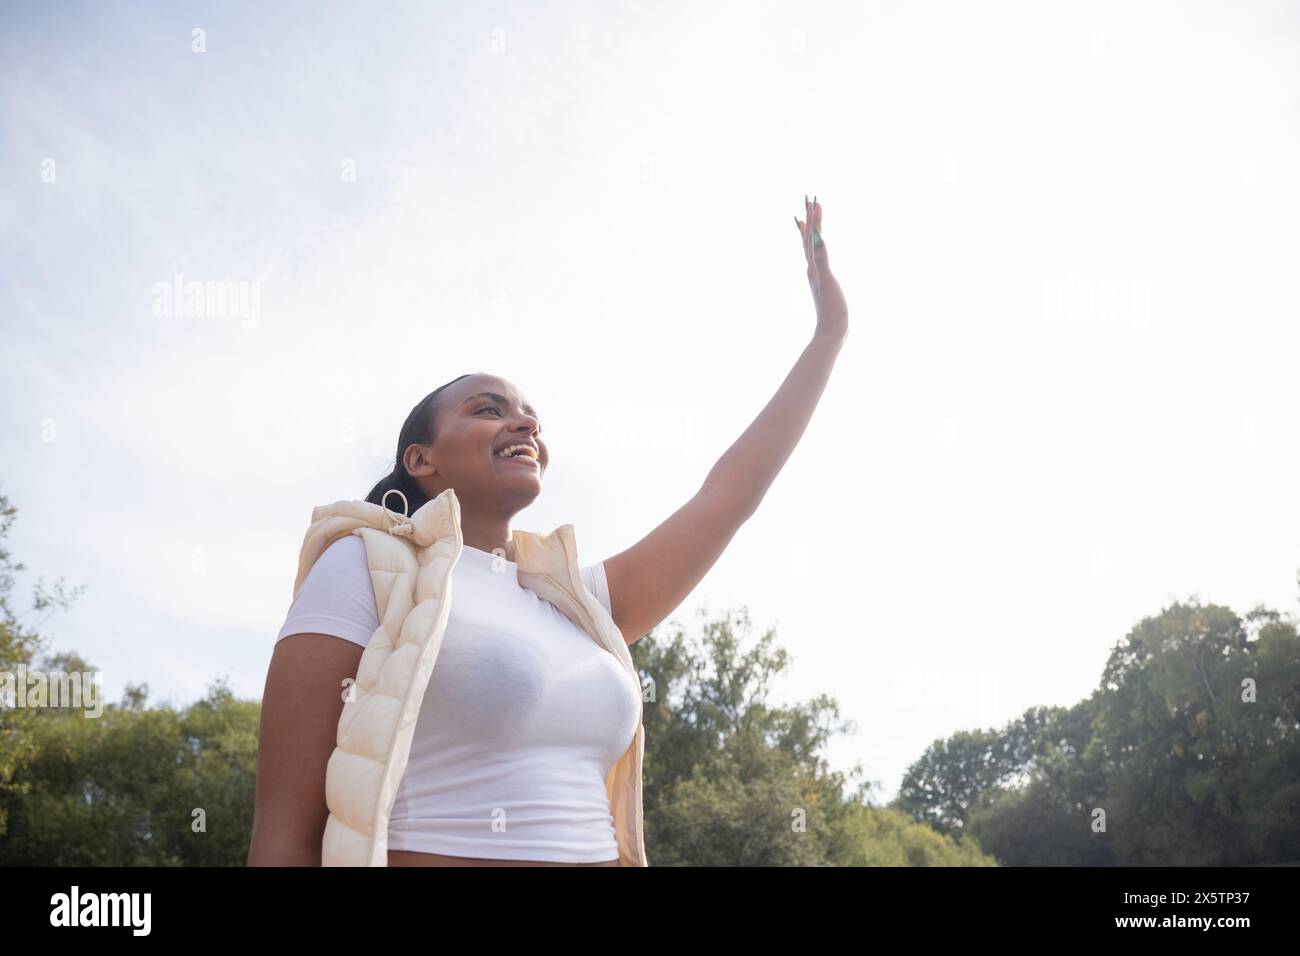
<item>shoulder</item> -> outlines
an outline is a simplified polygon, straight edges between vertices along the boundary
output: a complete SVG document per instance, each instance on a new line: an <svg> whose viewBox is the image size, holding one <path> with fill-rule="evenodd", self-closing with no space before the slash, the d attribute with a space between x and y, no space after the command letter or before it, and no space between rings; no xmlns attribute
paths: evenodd
<svg viewBox="0 0 1300 956"><path fill-rule="evenodd" d="M361 579L369 580L367 560L364 543L357 535L345 534L326 546L308 571L302 585L302 591L319 590L324 581L329 586L336 586L343 582Z"/></svg>
<svg viewBox="0 0 1300 956"><path fill-rule="evenodd" d="M319 560L323 560L328 556L333 562L355 561L359 559L364 562L366 554L364 540L358 535L349 533L341 536L326 547Z"/></svg>
<svg viewBox="0 0 1300 956"><path fill-rule="evenodd" d="M310 570L291 606L277 639L299 632L318 633L342 637L364 646L379 624L377 603L368 567L364 541L357 535L345 534L327 546Z"/></svg>

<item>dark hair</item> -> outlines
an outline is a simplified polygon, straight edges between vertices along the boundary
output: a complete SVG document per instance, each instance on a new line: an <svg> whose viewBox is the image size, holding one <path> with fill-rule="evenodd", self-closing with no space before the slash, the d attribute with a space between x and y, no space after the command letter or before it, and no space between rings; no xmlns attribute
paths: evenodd
<svg viewBox="0 0 1300 956"><path fill-rule="evenodd" d="M448 382L426 395L409 413L400 431L392 471L375 484L365 498L367 502L384 505L393 511L400 512L402 508L401 497L391 495L386 503L382 500L385 493L395 489L401 492L407 500L407 516L412 515L430 499L407 470L403 460L405 450L412 444L429 444L434 440L437 398L442 391L455 382L476 373L466 373Z"/></svg>

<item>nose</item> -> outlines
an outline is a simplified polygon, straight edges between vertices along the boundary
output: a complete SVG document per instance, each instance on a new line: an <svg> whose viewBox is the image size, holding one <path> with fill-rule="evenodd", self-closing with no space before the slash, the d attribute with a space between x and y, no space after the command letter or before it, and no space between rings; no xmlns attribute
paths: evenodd
<svg viewBox="0 0 1300 956"><path fill-rule="evenodd" d="M521 424L515 428L517 432L521 430L527 435L531 435L539 429L539 421L533 416L523 413L521 416Z"/></svg>

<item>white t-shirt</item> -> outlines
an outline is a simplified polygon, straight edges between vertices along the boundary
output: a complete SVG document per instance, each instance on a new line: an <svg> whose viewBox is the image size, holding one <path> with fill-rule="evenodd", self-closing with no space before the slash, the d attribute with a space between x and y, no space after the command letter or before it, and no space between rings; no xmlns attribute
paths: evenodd
<svg viewBox="0 0 1300 956"><path fill-rule="evenodd" d="M634 739L642 705L636 684L615 658L547 601L517 582L517 564L466 545L453 572L451 612L414 732L407 766L396 796L389 824L389 848L470 857L581 863L610 860L619 856L604 779ZM299 633L322 633L366 645L380 625L362 539L347 534L331 544L309 572L276 639ZM610 610L603 563L580 569L585 586Z"/></svg>

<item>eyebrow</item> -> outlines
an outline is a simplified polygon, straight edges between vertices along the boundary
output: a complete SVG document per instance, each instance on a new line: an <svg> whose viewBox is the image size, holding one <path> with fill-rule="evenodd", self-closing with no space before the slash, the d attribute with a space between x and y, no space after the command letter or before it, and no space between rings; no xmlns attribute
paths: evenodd
<svg viewBox="0 0 1300 956"><path fill-rule="evenodd" d="M489 392L481 392L466 399L462 404L462 406L477 399L485 398L489 398L504 404L509 404L509 400L504 396L497 393ZM521 409L535 418L539 417L535 409L530 404L524 404Z"/></svg>

